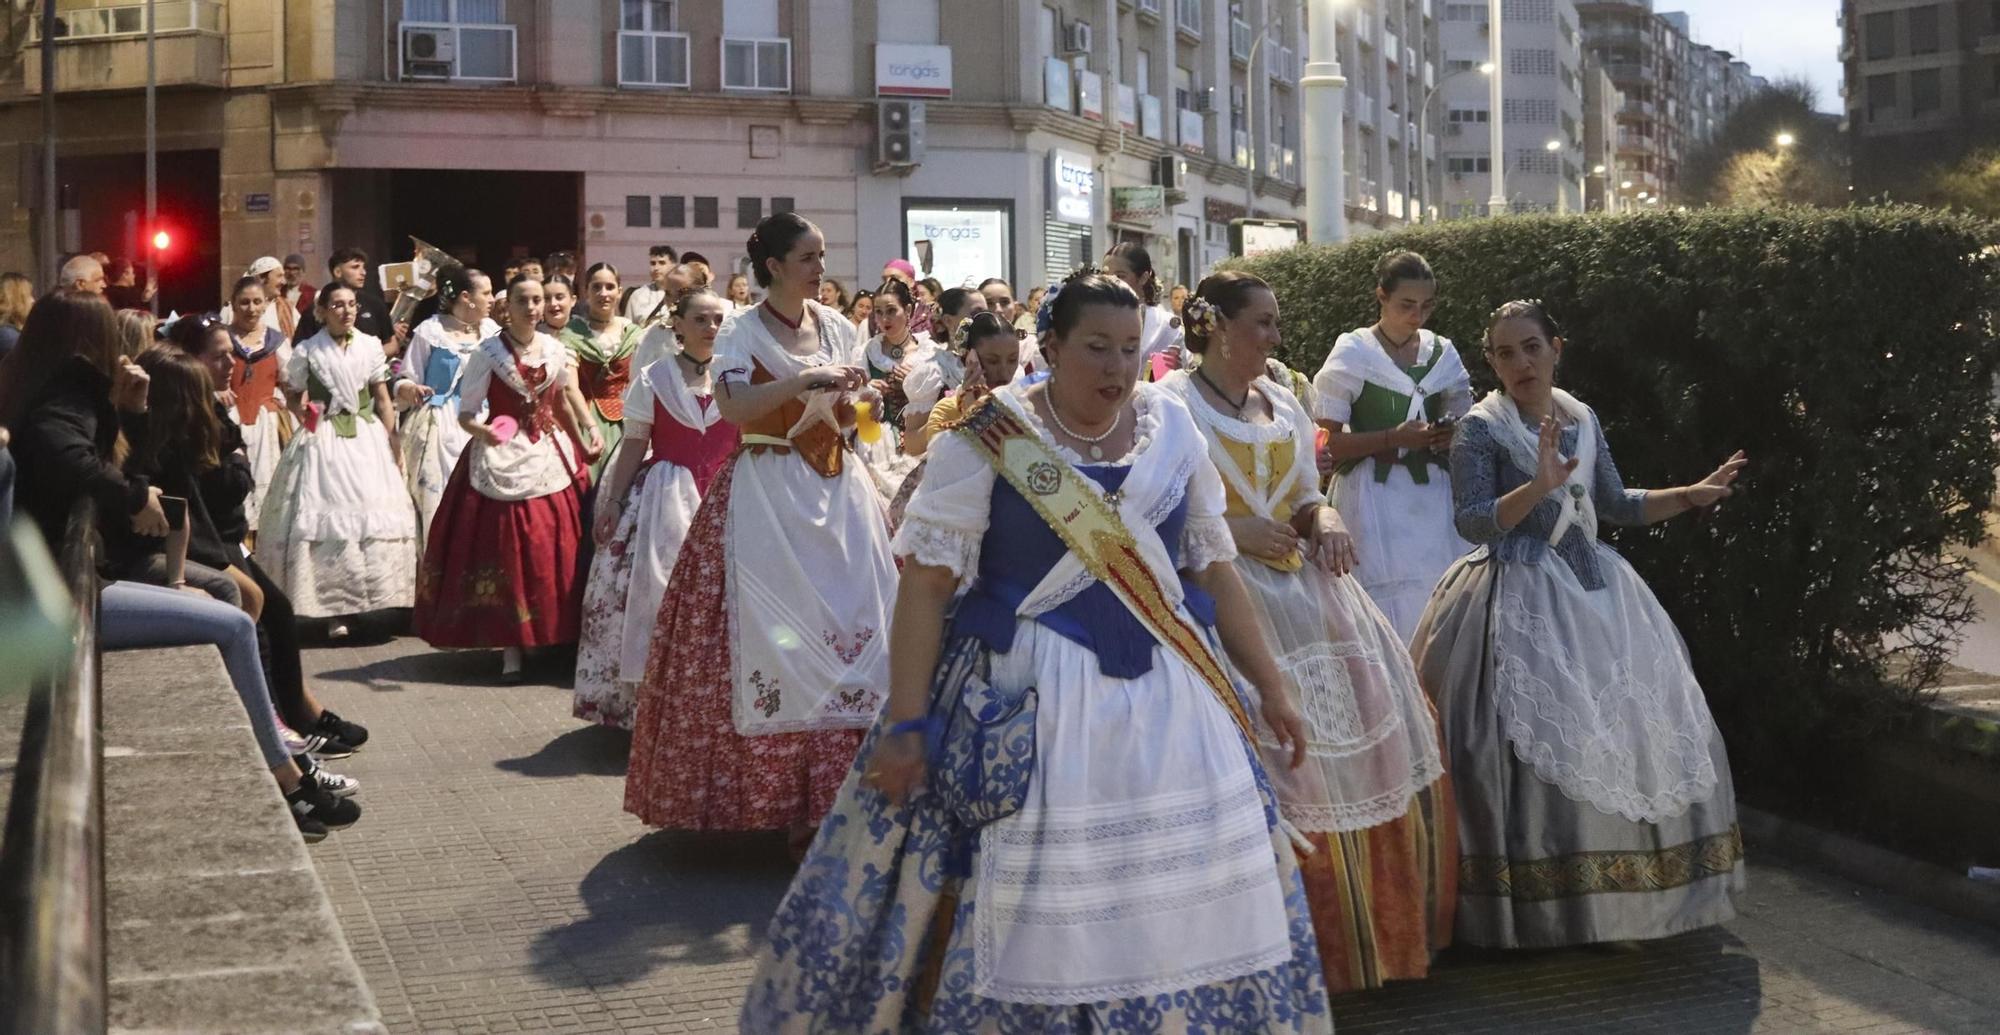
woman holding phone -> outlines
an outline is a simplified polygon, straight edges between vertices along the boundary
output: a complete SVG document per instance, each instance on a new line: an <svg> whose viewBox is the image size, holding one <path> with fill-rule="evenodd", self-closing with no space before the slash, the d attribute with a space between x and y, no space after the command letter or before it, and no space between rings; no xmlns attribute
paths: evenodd
<svg viewBox="0 0 2000 1035"><path fill-rule="evenodd" d="M1436 304L1438 281L1422 255L1400 250L1383 255L1376 268L1379 321L1341 336L1314 380L1314 417L1329 436L1325 452L1337 467L1331 499L1354 536L1358 557L1355 574L1407 645L1439 576L1471 547L1453 526L1451 488L1446 470L1452 439L1452 423L1472 408L1471 379L1452 341L1423 328Z"/></svg>

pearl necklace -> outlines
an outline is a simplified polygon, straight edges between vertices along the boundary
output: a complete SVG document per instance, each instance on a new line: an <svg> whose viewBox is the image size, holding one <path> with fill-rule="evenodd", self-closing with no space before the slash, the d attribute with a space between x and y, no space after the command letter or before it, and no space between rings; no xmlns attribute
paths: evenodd
<svg viewBox="0 0 2000 1035"><path fill-rule="evenodd" d="M1088 446L1091 459L1098 460L1104 459L1104 450L1100 444L1112 435L1121 425L1124 412L1122 408L1115 417L1112 425L1103 433L1093 437L1080 434L1071 429L1062 419L1053 399L1048 398L1048 409L1053 422L1064 435Z"/></svg>

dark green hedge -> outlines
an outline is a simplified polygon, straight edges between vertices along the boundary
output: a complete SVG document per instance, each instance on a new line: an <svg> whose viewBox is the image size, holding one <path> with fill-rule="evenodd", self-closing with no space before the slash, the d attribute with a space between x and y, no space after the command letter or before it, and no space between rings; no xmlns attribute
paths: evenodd
<svg viewBox="0 0 2000 1035"><path fill-rule="evenodd" d="M1270 280L1280 301L1285 358L1298 370L1316 371L1339 332L1374 322L1372 266L1385 249L1407 247L1427 255L1440 277L1440 302L1430 327L1456 341L1481 393L1496 385L1477 345L1487 313L1509 298L1543 298L1569 334L1560 380L1599 412L1627 483L1644 488L1696 480L1740 446L1753 460L1743 495L1712 514L1614 534L1619 549L1643 572L1684 633L1743 782L1774 788L1822 783L1842 741L1879 732L1940 671L1970 610L1953 547L1977 542L1996 487L1994 304L2000 297L2000 262L1984 248L1997 237L1992 223L1907 206L1838 210L1717 210L1604 218L1525 217L1448 223L1326 247L1305 247L1237 264Z"/></svg>

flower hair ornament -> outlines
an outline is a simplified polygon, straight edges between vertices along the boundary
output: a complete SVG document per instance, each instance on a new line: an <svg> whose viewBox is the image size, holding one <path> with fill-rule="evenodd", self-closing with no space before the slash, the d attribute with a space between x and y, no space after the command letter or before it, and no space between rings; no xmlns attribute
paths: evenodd
<svg viewBox="0 0 2000 1035"><path fill-rule="evenodd" d="M1220 314L1220 309L1207 299L1197 295L1189 298L1184 302L1182 314L1183 326L1186 330L1198 333L1205 338L1214 334Z"/></svg>
<svg viewBox="0 0 2000 1035"><path fill-rule="evenodd" d="M1038 336L1045 336L1053 332L1053 315L1055 302L1062 290L1071 284L1091 276L1113 277L1108 269L1092 264L1079 267L1068 275L1059 283L1048 288L1036 314L1035 327Z"/></svg>

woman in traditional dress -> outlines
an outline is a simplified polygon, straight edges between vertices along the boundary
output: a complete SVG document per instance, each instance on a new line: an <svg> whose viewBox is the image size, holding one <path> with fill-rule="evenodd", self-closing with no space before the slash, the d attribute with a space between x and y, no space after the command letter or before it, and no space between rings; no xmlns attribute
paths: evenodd
<svg viewBox="0 0 2000 1035"><path fill-rule="evenodd" d="M417 549L416 514L399 466L399 442L387 360L381 341L353 328L360 307L353 289L336 283L319 290L314 302L321 329L294 347L281 381L298 428L277 465L265 498L254 558L289 598L300 617L336 619L329 633L344 635L343 617L412 605Z"/></svg>
<svg viewBox="0 0 2000 1035"><path fill-rule="evenodd" d="M241 428L254 485L243 502L250 532L254 536L258 526L262 500L292 429L281 385L283 372L293 352L287 335L265 324L264 313L270 308L261 277L244 276L232 288L228 331L232 360L224 395L231 421Z"/></svg>
<svg viewBox="0 0 2000 1035"><path fill-rule="evenodd" d="M626 432L597 495L593 533L596 544L584 597L572 714L605 725L631 729L637 693L668 582L704 493L738 442L737 428L722 421L714 402L710 372L716 337L725 319L726 302L705 287L683 295L671 314L679 350L638 371L625 398Z"/></svg>
<svg viewBox="0 0 2000 1035"><path fill-rule="evenodd" d="M931 439L949 429L993 389L1011 383L1020 372L1021 341L1000 315L979 307L970 318L957 322L950 348L963 357L964 372L953 389L928 408L925 423L906 432L905 449L923 452ZM899 526L908 503L921 481L923 464L920 460L890 501L891 528Z"/></svg>
<svg viewBox="0 0 2000 1035"><path fill-rule="evenodd" d="M926 363L935 348L926 338L914 332L911 322L916 305L911 289L898 280L886 280L875 294L875 312L880 332L867 342L864 351L866 373L871 387L881 399L880 412L872 416L883 424L883 434L857 443L857 449L875 473L883 495L891 497L917 463L902 450L905 383L912 370Z"/></svg>
<svg viewBox="0 0 2000 1035"><path fill-rule="evenodd" d="M869 397L861 347L841 314L812 300L824 271L825 240L817 227L794 213L764 219L747 243L754 274L768 293L756 309L733 316L718 338L713 372L721 418L741 428L743 444L709 488L671 577L638 698L624 806L650 825L689 830L787 830L801 843L829 806L865 729L888 693L887 627L895 579L883 502L844 444L856 396Z"/></svg>
<svg viewBox="0 0 2000 1035"><path fill-rule="evenodd" d="M934 407L948 394L957 390L969 372L966 350L956 337L958 328L974 314L987 311L984 297L976 289L954 288L942 293L935 333L941 333L936 346L926 351L920 362L915 363L902 384L906 402L902 410L903 449L911 457L922 457L930 436L925 430Z"/></svg>
<svg viewBox="0 0 2000 1035"><path fill-rule="evenodd" d="M1470 378L1453 343L1423 328L1435 305L1438 283L1427 262L1415 253L1404 251L1385 254L1376 267L1379 322L1341 335L1314 380L1315 418L1329 433L1327 452L1338 470L1330 497L1358 543L1357 577L1406 643L1445 568L1472 548L1453 527L1450 486L1443 470L1452 440L1451 424L1472 406Z"/></svg>
<svg viewBox="0 0 2000 1035"><path fill-rule="evenodd" d="M498 333L498 325L484 316L491 308L493 294L490 279L480 271L451 264L436 271L438 312L415 328L396 386L397 403L407 412L403 422L403 465L411 497L418 508L420 552L442 498L470 436L459 423L463 367L480 342Z"/></svg>
<svg viewBox="0 0 2000 1035"><path fill-rule="evenodd" d="M1440 751L1436 717L1420 688L1405 645L1353 577L1354 544L1337 512L1323 501L1315 458L1316 429L1304 406L1267 365L1279 340L1277 300L1265 282L1244 272L1224 272L1205 278L1186 306L1186 342L1201 364L1169 375L1160 385L1187 403L1225 486L1229 526L1238 551L1235 566L1278 667L1307 721L1307 765L1285 772L1268 733L1259 735L1283 816L1308 837L1315 850L1300 863L1331 994L1426 976L1433 953L1450 943L1458 863L1456 821Z"/></svg>
<svg viewBox="0 0 2000 1035"><path fill-rule="evenodd" d="M473 439L445 491L424 556L412 630L436 648L503 647L501 683L520 683L524 649L576 642L583 573L581 495L590 482L586 465L572 443L584 437L562 395L572 376L567 349L559 341L537 329L545 302L542 282L518 274L508 290L508 322L466 360L462 380L460 425ZM484 405L491 416L483 423L475 416Z"/></svg>
<svg viewBox="0 0 2000 1035"><path fill-rule="evenodd" d="M617 313L621 282L616 268L600 261L587 268L581 291L581 319L572 319L561 337L575 363L574 380L585 401L593 426L594 448L598 451L590 471L596 481L622 435L624 395L631 381L633 356L641 335L640 327Z"/></svg>
<svg viewBox="0 0 2000 1035"><path fill-rule="evenodd" d="M1250 719L1216 646L1257 686L1264 716L1303 762L1304 725L1261 638L1234 568L1222 486L1186 406L1171 394L1135 383L1141 362L1139 301L1121 282L1093 273L1071 278L1055 297L1051 381L999 389L954 431L932 441L926 473L895 544L903 559L892 640L893 693L773 922L742 1012L743 1031L1329 1032L1333 1029L1298 868L1264 773L1246 739Z"/></svg>
<svg viewBox="0 0 2000 1035"><path fill-rule="evenodd" d="M589 329L582 319L574 315L578 301L576 286L571 275L556 273L544 277L544 309L538 330L564 343L569 352L573 371L578 355L569 343L572 336L586 335ZM586 429L602 437L590 405L572 377L572 383L564 388L565 402L573 416L577 427ZM586 453L589 449L589 441L580 441L575 444ZM588 520L590 496L587 492L585 503L586 524ZM643 358L643 351L635 350L635 362ZM604 456L602 452L588 454L594 458ZM587 554L591 544L586 540L585 549ZM501 301L504 315L505 297Z"/></svg>
<svg viewBox="0 0 2000 1035"><path fill-rule="evenodd" d="M1181 319L1161 302L1161 287L1149 251L1136 242L1126 241L1114 245L1106 254L1103 261L1105 269L1133 289L1143 302L1143 349L1149 361L1141 376L1149 380L1155 379L1153 357L1162 356L1158 366L1176 370L1184 362L1184 338Z"/></svg>
<svg viewBox="0 0 2000 1035"><path fill-rule="evenodd" d="M1599 519L1628 527L1656 522L1727 499L1747 460L1740 451L1695 485L1648 491L1625 489L1594 411L1554 385L1565 340L1539 303L1513 302L1497 310L1488 326L1485 355L1505 387L1482 400L1462 422L1451 459L1457 528L1482 547L1447 571L1417 630L1413 654L1424 686L1440 710L1460 803L1462 864L1457 939L1486 947L1543 947L1658 938L1727 921L1744 883L1743 855L1728 759L1677 630L1636 571L1596 535Z"/></svg>

